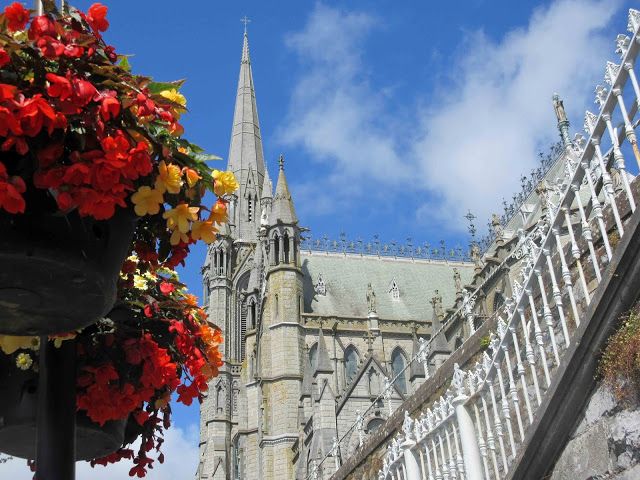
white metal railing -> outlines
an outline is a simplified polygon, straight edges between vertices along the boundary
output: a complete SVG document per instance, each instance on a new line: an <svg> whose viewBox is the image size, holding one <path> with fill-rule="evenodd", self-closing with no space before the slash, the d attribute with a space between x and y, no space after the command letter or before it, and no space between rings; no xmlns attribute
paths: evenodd
<svg viewBox="0 0 640 480"><path fill-rule="evenodd" d="M571 336L580 323L618 243L609 239L625 236L622 209L632 212L636 209L621 143L612 119L620 117L625 139L640 166L640 159L633 117L640 103L640 91L634 70L634 62L640 49L640 11L630 9L628 29L633 36L619 35L615 43L622 60L620 66L608 61L605 70L605 81L610 87L598 86L596 90L597 115L587 111L585 117L585 130L590 139L567 157L565 173L548 195L541 195L543 214L532 233L522 237L517 254L522 260L519 278L514 281L513 295L503 306L488 349L473 367L463 371L456 365L449 389L441 396L417 419L411 419L406 411L402 432L389 444L379 478L398 480L504 479L510 469L569 345L577 340ZM602 144L609 145L618 182L617 189L602 151ZM624 96L630 92L634 101L628 111ZM623 91L630 81L633 90Z"/></svg>

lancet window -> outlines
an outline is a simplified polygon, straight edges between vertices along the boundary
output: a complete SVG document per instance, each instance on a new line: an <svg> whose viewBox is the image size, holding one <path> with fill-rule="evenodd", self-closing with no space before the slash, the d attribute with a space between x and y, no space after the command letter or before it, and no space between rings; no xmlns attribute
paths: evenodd
<svg viewBox="0 0 640 480"><path fill-rule="evenodd" d="M359 357L356 347L350 345L345 351L344 357L344 361L345 379L347 383L351 382L357 373Z"/></svg>
<svg viewBox="0 0 640 480"><path fill-rule="evenodd" d="M397 375L397 378L395 384L400 391L405 394L407 393L406 370L405 371L406 362L406 358L401 349L397 348L392 352L391 363L394 379Z"/></svg>

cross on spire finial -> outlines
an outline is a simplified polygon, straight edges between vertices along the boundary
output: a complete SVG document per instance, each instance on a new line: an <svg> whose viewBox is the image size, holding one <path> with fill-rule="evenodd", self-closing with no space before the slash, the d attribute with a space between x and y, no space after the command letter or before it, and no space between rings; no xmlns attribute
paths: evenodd
<svg viewBox="0 0 640 480"><path fill-rule="evenodd" d="M247 31L247 26L251 21L246 15L240 20L244 25L244 32L246 35Z"/></svg>
<svg viewBox="0 0 640 480"><path fill-rule="evenodd" d="M280 154L279 159L279 166L280 170L284 170L284 155L282 154Z"/></svg>

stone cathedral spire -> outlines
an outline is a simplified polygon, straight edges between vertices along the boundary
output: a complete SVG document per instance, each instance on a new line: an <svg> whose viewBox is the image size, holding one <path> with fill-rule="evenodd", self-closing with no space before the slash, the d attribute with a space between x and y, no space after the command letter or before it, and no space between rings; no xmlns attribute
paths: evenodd
<svg viewBox="0 0 640 480"><path fill-rule="evenodd" d="M255 241L260 214L260 199L261 189L264 180L265 168L262 144L249 50L248 35L244 32L241 62L228 159L228 170L233 171L240 184L240 188L236 198L232 199L231 222L235 227L234 235L237 239Z"/></svg>

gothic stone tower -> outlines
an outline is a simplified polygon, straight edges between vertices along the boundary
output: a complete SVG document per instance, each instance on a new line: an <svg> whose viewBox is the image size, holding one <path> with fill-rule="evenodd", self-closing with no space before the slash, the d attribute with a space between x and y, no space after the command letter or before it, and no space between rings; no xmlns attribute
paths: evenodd
<svg viewBox="0 0 640 480"><path fill-rule="evenodd" d="M219 376L210 383L208 396L201 406L200 463L198 469L198 478L229 479L238 445L232 445L232 433L238 430L244 419L240 413L248 410L239 406L245 398L241 394L243 387L240 376L242 363L246 356L246 331L255 327L259 307L256 302L255 290L260 281L260 273L253 272L255 263L261 263L261 253L258 238L261 204L267 204L271 195L270 179L266 175L249 51L248 38L245 31L228 160L228 170L233 171L240 184L239 190L228 198L230 206L229 224L209 248L203 271L204 300L211 320L223 330L225 340L224 347L224 363ZM263 184L268 186L267 198L262 201L262 190ZM254 294L248 289L251 285Z"/></svg>

